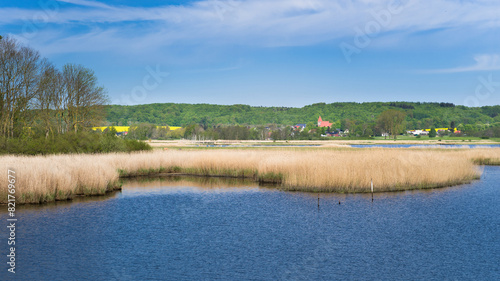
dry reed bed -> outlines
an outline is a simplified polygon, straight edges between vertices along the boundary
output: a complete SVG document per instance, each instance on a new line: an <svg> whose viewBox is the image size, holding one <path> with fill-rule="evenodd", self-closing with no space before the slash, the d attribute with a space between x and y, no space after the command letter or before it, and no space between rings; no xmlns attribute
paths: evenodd
<svg viewBox="0 0 500 281"><path fill-rule="evenodd" d="M500 148L491 148L487 149L483 148L478 148L474 149L461 149L457 150L457 154L458 154L465 158L472 160L475 164L482 165L500 165Z"/></svg>
<svg viewBox="0 0 500 281"><path fill-rule="evenodd" d="M379 148L348 150L316 149L286 149L246 150L173 150L126 154L79 155L25 156L0 156L0 170L4 171L4 176L0 176L0 202L5 203L7 199L7 170L12 167L16 172L16 203L36 203L70 199L77 195L100 195L116 188L119 176L132 176L165 173L181 173L197 175L241 177L251 178L257 181L280 183L279 187L286 190L345 192L368 192L370 188L370 180L373 179L376 191L391 191L448 186L471 181L480 177L481 171L473 162L500 162L500 149L476 149L458 150L436 149L431 150L415 149L383 149Z"/></svg>
<svg viewBox="0 0 500 281"><path fill-rule="evenodd" d="M75 155L41 156L4 156L0 157L0 169L5 172L5 177L0 177L0 203L6 203L8 191L7 170L12 168L15 172L15 191L16 203L39 203L70 199L77 195L102 195L109 191L113 190L116 186L118 175L109 165L98 160L99 155Z"/></svg>

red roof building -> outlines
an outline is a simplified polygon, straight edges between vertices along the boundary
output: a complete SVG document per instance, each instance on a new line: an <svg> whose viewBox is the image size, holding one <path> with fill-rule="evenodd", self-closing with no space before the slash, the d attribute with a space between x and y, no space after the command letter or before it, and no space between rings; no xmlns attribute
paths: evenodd
<svg viewBox="0 0 500 281"><path fill-rule="evenodd" d="M318 123L318 127L331 127L332 125L333 124L328 121L323 121L321 117L322 116L319 116Z"/></svg>

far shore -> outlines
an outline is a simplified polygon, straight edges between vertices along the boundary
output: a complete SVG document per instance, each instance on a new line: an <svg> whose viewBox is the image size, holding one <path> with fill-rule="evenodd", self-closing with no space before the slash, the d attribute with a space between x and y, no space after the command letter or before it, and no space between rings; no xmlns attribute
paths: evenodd
<svg viewBox="0 0 500 281"><path fill-rule="evenodd" d="M266 146L292 146L297 145L331 147L348 147L351 145L426 145L434 146L441 145L496 145L500 144L500 143L492 140L486 139L459 140L455 139L430 139L420 140L416 139L412 140L404 139L391 139L346 140L342 139L336 140L289 140L291 141L279 140L275 141L271 140L153 140L145 141L154 148L183 147L192 147L212 145L217 146L231 145L232 146L250 147L259 145Z"/></svg>

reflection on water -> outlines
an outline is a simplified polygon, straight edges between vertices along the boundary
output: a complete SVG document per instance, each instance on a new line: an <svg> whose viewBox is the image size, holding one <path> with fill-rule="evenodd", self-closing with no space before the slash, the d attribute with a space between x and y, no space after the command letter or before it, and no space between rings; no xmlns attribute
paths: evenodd
<svg viewBox="0 0 500 281"><path fill-rule="evenodd" d="M249 191L255 191L259 189L259 184L252 180L239 178L215 177L181 176L169 176L165 177L143 177L131 179L127 179L123 181L122 191L122 196L141 196L145 195L149 196L161 194L194 192L198 193L203 192L218 193L222 192Z"/></svg>
<svg viewBox="0 0 500 281"><path fill-rule="evenodd" d="M251 181L222 178L167 178L125 181L122 191L105 197L88 198L72 203L57 203L19 208L16 255L18 259L16 278L22 280L290 280L500 280L500 167L486 167L482 179L467 185L433 190L376 193L372 203L370 194L314 194L299 192L284 192L274 188L263 188ZM0 280L10 280L6 270L1 270ZM7 241L7 232L1 231L0 241ZM7 252L7 243L2 243L2 254ZM6 221L6 213L0 213L0 221Z"/></svg>
<svg viewBox="0 0 500 281"><path fill-rule="evenodd" d="M49 202L41 204L32 204L16 205L16 213L33 212L37 212L43 209L45 211L49 210L53 210L57 211L63 208L67 208L78 205L83 205L88 203L93 204L110 200L115 198L122 192L114 190L103 195L95 196L76 196L71 200L57 201ZM0 205L0 215L7 215L8 211L6 207L2 209L2 207L7 205Z"/></svg>
<svg viewBox="0 0 500 281"><path fill-rule="evenodd" d="M187 176L186 176L169 176L165 177L139 177L131 179L125 179L123 182L123 188L130 188L145 187L149 188L168 187L175 187L184 186L197 187L203 189L210 189L242 187L258 187L258 183L252 180L240 178L218 177Z"/></svg>

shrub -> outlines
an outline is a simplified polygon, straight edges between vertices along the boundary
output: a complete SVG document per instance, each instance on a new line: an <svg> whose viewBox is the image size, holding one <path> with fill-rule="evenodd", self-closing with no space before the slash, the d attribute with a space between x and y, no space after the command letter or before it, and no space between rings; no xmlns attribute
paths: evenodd
<svg viewBox="0 0 500 281"><path fill-rule="evenodd" d="M140 141L127 139L128 140L125 140L126 151L130 152L135 151L148 150L152 150L152 148L149 144Z"/></svg>
<svg viewBox="0 0 500 281"><path fill-rule="evenodd" d="M53 135L46 138L42 136L27 138L14 138L10 139L0 138L0 154L13 154L36 155L58 154L77 153L96 153L119 152L124 152L146 150L153 149L146 143L134 140L126 140L116 136L114 131L110 131L101 133L92 131L73 132L69 132L62 134Z"/></svg>

